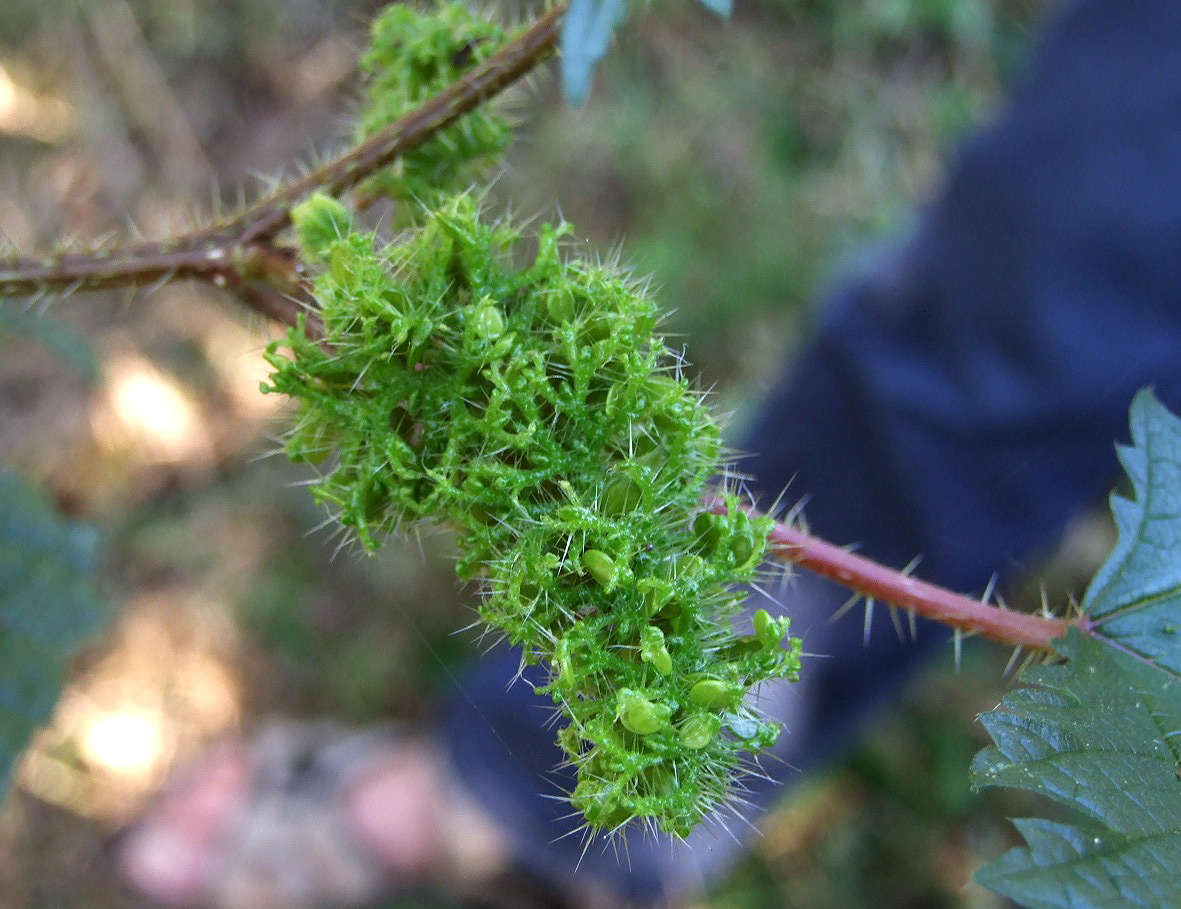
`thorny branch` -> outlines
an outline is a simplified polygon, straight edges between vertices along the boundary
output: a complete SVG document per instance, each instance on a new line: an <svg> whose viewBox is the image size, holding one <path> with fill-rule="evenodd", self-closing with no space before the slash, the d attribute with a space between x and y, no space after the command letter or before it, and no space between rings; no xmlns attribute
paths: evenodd
<svg viewBox="0 0 1181 909"><path fill-rule="evenodd" d="M142 285L194 278L237 291L245 304L285 324L294 324L308 291L291 254L274 243L275 238L290 222L291 208L317 189L335 195L346 191L520 79L554 51L565 6L559 4L491 58L414 111L330 161L262 198L229 220L164 241L0 261L0 297L33 297L46 294Z"/></svg>
<svg viewBox="0 0 1181 909"><path fill-rule="evenodd" d="M1092 634L1092 624L1086 616L1066 618L1013 611L962 595L884 565L813 536L791 524L776 522L768 538L768 556L802 566L871 600L907 610L965 633L979 635L1002 643L1038 650L1050 650L1052 640L1063 637L1072 626ZM714 512L724 512L726 508L723 499L711 497L704 500L703 507Z"/></svg>
<svg viewBox="0 0 1181 909"><path fill-rule="evenodd" d="M1005 643L1040 650L1049 650L1052 640L1065 636L1069 628L1074 626L1085 632L1091 629L1085 615L1071 619L1012 611L960 595L892 569L819 539L789 525L777 524L770 535L769 544L772 555L799 565L873 599L906 609L954 628Z"/></svg>

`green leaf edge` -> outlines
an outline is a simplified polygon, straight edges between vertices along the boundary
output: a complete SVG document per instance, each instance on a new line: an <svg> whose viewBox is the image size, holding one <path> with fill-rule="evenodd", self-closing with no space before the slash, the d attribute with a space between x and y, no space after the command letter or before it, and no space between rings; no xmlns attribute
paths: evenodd
<svg viewBox="0 0 1181 909"><path fill-rule="evenodd" d="M92 527L62 520L39 491L14 473L0 468L0 575L11 582L0 586L0 804L6 797L13 769L36 729L50 717L64 685L69 660L80 645L101 627L108 613L97 592L93 578L99 558L99 539ZM57 600L48 607L56 620L48 629L42 620L47 597ZM35 607L36 615L28 622L29 606Z"/></svg>
<svg viewBox="0 0 1181 909"><path fill-rule="evenodd" d="M1080 900L1055 875L1050 855L1055 845L1076 850L1095 876L1110 872L1099 851L1119 841L1125 849L1136 845L1124 833L1113 829L1103 817L1082 813L1072 824L1038 817L1013 820L1028 845L1012 849L975 872L974 881L1031 907L1150 906L1181 906L1181 811L1176 828L1156 835L1175 842L1177 886L1168 892L1136 894L1120 888L1116 902ZM1181 514L1159 512L1153 507L1160 495L1157 465L1181 458L1181 422L1146 388L1138 391L1128 411L1132 445L1117 445L1117 455L1133 487L1134 499L1113 493L1110 502L1119 535L1115 546L1088 586L1080 610L1092 618L1103 618L1181 591L1176 585L1123 601L1110 595L1145 540L1153 521L1181 519ZM1069 661L1067 666L1037 667L1021 675L1025 686L1006 697L998 708L980 715L996 745L983 749L974 759L971 771L973 788L1007 786L1039 793L1063 805L1067 800L1049 791L1046 772L1041 777L1002 753L1001 715L1019 718L1054 707L1054 700L1070 683L1062 674L1096 671L1095 660L1109 658L1132 685L1135 677L1152 675L1167 692L1170 703L1181 696L1181 685L1172 669L1105 636L1101 623L1090 636L1073 629L1053 644L1056 653ZM1181 731L1162 731L1161 789L1167 799L1181 772ZM1164 653L1174 639L1158 635Z"/></svg>

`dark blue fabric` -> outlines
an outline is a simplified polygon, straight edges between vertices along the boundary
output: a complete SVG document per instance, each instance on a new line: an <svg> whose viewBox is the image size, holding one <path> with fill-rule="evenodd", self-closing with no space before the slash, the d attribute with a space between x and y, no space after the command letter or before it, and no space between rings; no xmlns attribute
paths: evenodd
<svg viewBox="0 0 1181 909"><path fill-rule="evenodd" d="M1003 582L1053 545L1072 516L1099 501L1118 474L1112 443L1126 436L1127 408L1136 389L1151 384L1170 408L1181 408L1181 2L1175 0L1083 0L1066 8L1049 29L1007 113L963 148L945 188L904 248L831 299L816 339L774 390L743 447L756 454L743 463L770 498L790 481L793 494L808 494L808 524L820 535L899 567L921 553L919 575L962 591L980 591L995 572ZM503 693L517 658L505 654L479 667L449 716L449 742L465 777L517 838L522 857L535 869L568 876L580 849L571 841L550 844L568 807L535 797L555 790L544 775L559 759L538 701L524 684ZM865 709L888 695L929 645L947 638L947 630L925 627L917 646L903 646L880 628L872 648L862 650L860 622L816 623L806 644L835 658L809 664L809 708L826 722L797 729L793 762L806 765L835 743ZM610 877L637 899L656 895L669 852L635 855L629 865L588 853L588 871ZM829 611L843 595L811 584L807 609Z"/></svg>

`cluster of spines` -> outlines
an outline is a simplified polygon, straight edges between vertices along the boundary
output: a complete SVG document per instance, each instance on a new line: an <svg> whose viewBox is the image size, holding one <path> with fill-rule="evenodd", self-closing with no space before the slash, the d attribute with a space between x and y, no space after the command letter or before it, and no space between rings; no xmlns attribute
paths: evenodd
<svg viewBox="0 0 1181 909"><path fill-rule="evenodd" d="M787 637L787 621L756 613L753 634L736 635L730 625L741 604L734 587L753 581L762 560L771 520L747 515L733 493L724 493L724 514L704 509L703 496L722 459L717 422L655 333L659 311L638 286L609 266L562 256L563 225L542 227L531 264L519 267L521 233L507 224L485 224L471 195L459 195L424 216L421 226L380 250L373 235L355 231L343 206L320 195L296 209L294 221L307 257L323 266L315 284L326 336L313 341L298 327L288 337L289 357L273 344L266 355L275 370L270 387L300 400L301 409L287 446L291 458L326 465L312 491L369 550L400 525L425 519L447 522L459 530L460 575L482 581L481 618L551 671L543 689L568 720L557 740L579 775L571 800L593 828L613 830L637 819L682 836L717 808L730 791L744 752L757 752L773 743L779 728L759 716L748 695L762 680L796 676L800 641Z"/></svg>

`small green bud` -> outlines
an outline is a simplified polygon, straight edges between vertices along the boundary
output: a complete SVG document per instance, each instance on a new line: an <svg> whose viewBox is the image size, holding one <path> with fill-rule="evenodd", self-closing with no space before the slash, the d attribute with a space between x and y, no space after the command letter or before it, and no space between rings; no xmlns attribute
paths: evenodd
<svg viewBox="0 0 1181 909"><path fill-rule="evenodd" d="M554 651L553 664L557 671L557 680L560 685L572 685L575 680L574 662L569 640L563 637L558 641Z"/></svg>
<svg viewBox="0 0 1181 909"><path fill-rule="evenodd" d="M602 312L594 312L584 320L580 340L588 344L605 340L612 335L612 320L608 315Z"/></svg>
<svg viewBox="0 0 1181 909"><path fill-rule="evenodd" d="M647 459L650 455L657 463L653 466L659 466L660 459L653 454L660 450L660 442L655 432L648 425L637 422L626 440L625 450L630 451L637 460Z"/></svg>
<svg viewBox="0 0 1181 909"><path fill-rule="evenodd" d="M681 725L679 736L682 743L691 749L699 750L705 747L714 740L721 728L721 721L719 717L709 714L693 714Z"/></svg>
<svg viewBox="0 0 1181 909"><path fill-rule="evenodd" d="M468 325L471 332L477 337L483 340L490 341L494 340L504 332L504 318L499 308L492 302L490 297L484 297L472 311L469 317Z"/></svg>
<svg viewBox="0 0 1181 909"><path fill-rule="evenodd" d="M637 583L637 588L642 596L645 610L648 617L654 616L669 602L673 594L673 589L670 583L662 579L651 577L643 577Z"/></svg>
<svg viewBox="0 0 1181 909"><path fill-rule="evenodd" d="M642 489L632 478L622 477L617 477L607 484L602 497L602 510L608 514L621 514L633 512L640 504L642 497Z"/></svg>
<svg viewBox="0 0 1181 909"><path fill-rule="evenodd" d="M581 754L582 746L582 739L577 727L574 725L569 725L560 729L557 736L557 741L560 748L571 758L576 758Z"/></svg>
<svg viewBox="0 0 1181 909"><path fill-rule="evenodd" d="M559 324L572 320L575 310L574 301L569 291L562 288L550 292L545 301L546 311L552 321Z"/></svg>
<svg viewBox="0 0 1181 909"><path fill-rule="evenodd" d="M744 531L735 535L731 538L729 546L736 567L745 566L753 556L755 548L754 536L748 532Z"/></svg>
<svg viewBox="0 0 1181 909"><path fill-rule="evenodd" d="M723 535L722 516L707 512L701 512L695 518L693 524L693 531L699 548L703 551L709 553L715 550Z"/></svg>
<svg viewBox="0 0 1181 909"><path fill-rule="evenodd" d="M789 631L790 621L786 616L779 619L773 619L765 609L760 608L755 612L753 620L755 635L766 648L778 648Z"/></svg>
<svg viewBox="0 0 1181 909"><path fill-rule="evenodd" d="M346 208L337 200L321 192L316 192L303 202L293 207L291 211L291 218L300 244L308 258L321 261L327 254L333 243L347 235L351 230L352 219Z"/></svg>
<svg viewBox="0 0 1181 909"><path fill-rule="evenodd" d="M606 553L596 549L591 549L584 552L582 556L582 565L600 585L607 590L612 590L617 580L617 571L614 560Z"/></svg>
<svg viewBox="0 0 1181 909"><path fill-rule="evenodd" d="M742 692L742 687L715 679L702 679L691 688L689 694L690 701L698 706L708 709L715 709L734 705L741 696Z"/></svg>
<svg viewBox="0 0 1181 909"><path fill-rule="evenodd" d="M638 692L622 687L617 694L617 717L626 729L640 735L648 735L656 732L667 726L671 711L668 706L654 703Z"/></svg>
<svg viewBox="0 0 1181 909"><path fill-rule="evenodd" d="M431 320L424 317L418 319L414 324L413 329L410 335L410 344L412 349L416 349L420 347L429 340L434 329L434 325Z"/></svg>
<svg viewBox="0 0 1181 909"><path fill-rule="evenodd" d="M676 574L676 578L693 581L698 579L705 573L706 562L700 555L692 554L682 559L677 563Z"/></svg>
<svg viewBox="0 0 1181 909"><path fill-rule="evenodd" d="M641 633L641 658L643 662L651 663L661 675L669 675L672 670L672 660L666 646L664 634L659 628L652 626L646 626Z"/></svg>
<svg viewBox="0 0 1181 909"><path fill-rule="evenodd" d="M353 289L354 279L363 265L362 257L347 244L339 244L325 248L325 254L329 261L329 271L334 281L342 288Z"/></svg>
<svg viewBox="0 0 1181 909"><path fill-rule="evenodd" d="M663 375L652 375L646 379L647 390L650 396L650 401L653 406L679 398L685 390L679 381L671 377Z"/></svg>
<svg viewBox="0 0 1181 909"><path fill-rule="evenodd" d="M765 608L760 608L754 613L753 620L753 625L756 636L765 641L767 634L773 631L771 617Z"/></svg>
<svg viewBox="0 0 1181 909"><path fill-rule="evenodd" d="M657 611L653 617L661 621L675 624L680 631L681 629L682 620L686 615L686 611L682 604L674 600L671 600Z"/></svg>

